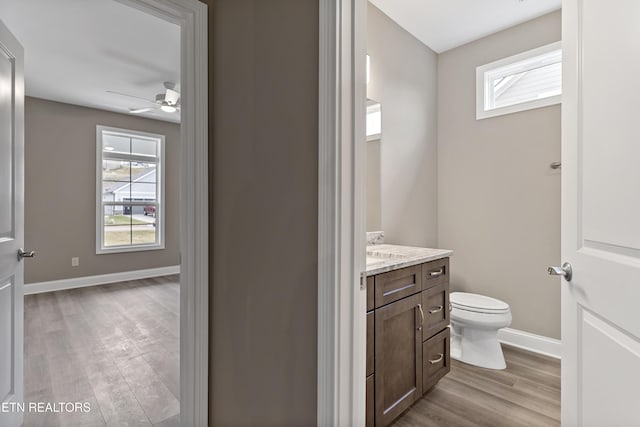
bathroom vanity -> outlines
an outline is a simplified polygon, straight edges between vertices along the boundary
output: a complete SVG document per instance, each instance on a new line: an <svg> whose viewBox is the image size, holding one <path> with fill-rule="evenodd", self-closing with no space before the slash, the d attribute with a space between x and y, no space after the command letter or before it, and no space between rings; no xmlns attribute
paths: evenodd
<svg viewBox="0 0 640 427"><path fill-rule="evenodd" d="M449 293L449 257L453 251L382 244L367 246L367 309L366 396L366 426L387 426L428 391L450 370Z"/></svg>

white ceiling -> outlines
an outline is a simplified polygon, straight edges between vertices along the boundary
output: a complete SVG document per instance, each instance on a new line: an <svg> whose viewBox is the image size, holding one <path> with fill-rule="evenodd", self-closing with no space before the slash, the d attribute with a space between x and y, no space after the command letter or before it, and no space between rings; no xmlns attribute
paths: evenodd
<svg viewBox="0 0 640 427"><path fill-rule="evenodd" d="M67 103L119 112L128 113L130 108L142 108L154 105L144 101L108 93L108 89L154 100L156 94L164 92L163 81L175 81L179 92L180 70L180 27L176 25L112 0L0 0L0 18L25 47L25 82L27 95ZM168 121L179 122L180 115L155 110L140 116Z"/></svg>
<svg viewBox="0 0 640 427"><path fill-rule="evenodd" d="M132 108L143 108L151 105L144 101L108 93L108 89L149 99L155 99L155 95L164 91L162 83L168 81L180 83L180 27L112 0L0 0L0 17L25 47L26 95L62 102L126 113ZM371 0L371 2L424 43L439 53L560 8L562 0ZM156 119L179 122L179 115L155 110L141 115Z"/></svg>
<svg viewBox="0 0 640 427"><path fill-rule="evenodd" d="M397 23L437 53L440 53L553 11L561 8L561 0L369 0Z"/></svg>

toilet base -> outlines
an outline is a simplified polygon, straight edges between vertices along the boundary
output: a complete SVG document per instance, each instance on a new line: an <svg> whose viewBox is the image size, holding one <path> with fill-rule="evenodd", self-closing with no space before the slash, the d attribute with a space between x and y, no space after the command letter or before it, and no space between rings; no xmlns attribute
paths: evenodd
<svg viewBox="0 0 640 427"><path fill-rule="evenodd" d="M468 364L489 369L502 370L506 368L506 364L500 343L497 336L498 329L487 330L485 329L477 329L456 325L452 325L451 332L451 358L455 359Z"/></svg>

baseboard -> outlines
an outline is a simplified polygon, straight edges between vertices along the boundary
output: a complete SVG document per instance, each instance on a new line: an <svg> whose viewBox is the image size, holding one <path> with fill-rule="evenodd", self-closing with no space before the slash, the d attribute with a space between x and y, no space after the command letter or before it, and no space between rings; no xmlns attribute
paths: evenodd
<svg viewBox="0 0 640 427"><path fill-rule="evenodd" d="M180 265L173 266L147 269L82 277L26 284L24 286L24 294L28 295L70 289L113 283L125 281L142 279L162 276L176 274L180 274Z"/></svg>
<svg viewBox="0 0 640 427"><path fill-rule="evenodd" d="M509 328L504 328L498 331L498 338L502 343L529 351L537 353L559 359L561 358L561 341L559 340L526 332Z"/></svg>

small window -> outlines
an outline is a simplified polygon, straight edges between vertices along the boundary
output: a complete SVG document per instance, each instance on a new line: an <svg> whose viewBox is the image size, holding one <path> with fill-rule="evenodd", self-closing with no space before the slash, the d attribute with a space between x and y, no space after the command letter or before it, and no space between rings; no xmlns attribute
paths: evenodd
<svg viewBox="0 0 640 427"><path fill-rule="evenodd" d="M562 55L561 44L558 42L481 66L476 68L476 97L477 104L476 119L480 119L557 104L561 102L562 64Z"/></svg>
<svg viewBox="0 0 640 427"><path fill-rule="evenodd" d="M96 254L160 249L164 249L164 204L164 136L136 131L97 126L97 175L96 179L97 189Z"/></svg>

